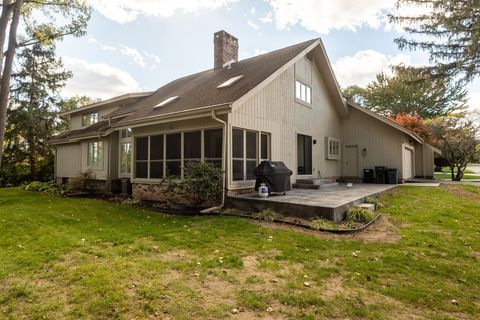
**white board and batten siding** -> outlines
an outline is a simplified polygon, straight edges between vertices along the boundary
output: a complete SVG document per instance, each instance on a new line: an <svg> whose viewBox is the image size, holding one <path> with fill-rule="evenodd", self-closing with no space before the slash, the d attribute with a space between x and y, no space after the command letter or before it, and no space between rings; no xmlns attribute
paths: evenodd
<svg viewBox="0 0 480 320"><path fill-rule="evenodd" d="M306 58L302 58L282 73L270 83L244 103L233 110L231 117L231 127L271 133L271 160L278 161L283 161L288 168L293 171L292 182L297 178L297 134L304 134L312 137L316 142L312 147L312 177L338 177L341 173L340 160L326 160L325 137L340 138L341 134L340 118L330 98L324 81L315 64ZM310 106L296 101L295 96L295 83L297 79L312 87L312 102Z"/></svg>
<svg viewBox="0 0 480 320"><path fill-rule="evenodd" d="M350 108L350 116L342 119L342 124L343 134L342 141L343 145L342 148L345 152L345 147L351 147L356 146L358 151L358 175L363 178L363 169L373 169L377 166L385 166L389 168L395 168L399 169L399 177L403 178L403 154L405 145L410 146L411 137L404 133L361 111L354 108ZM343 171L347 170L344 162Z"/></svg>
<svg viewBox="0 0 480 320"><path fill-rule="evenodd" d="M69 144L60 145L56 146L56 159L55 163L56 167L56 177L63 177L67 178L76 177L80 174L81 170L82 162L82 150L79 143Z"/></svg>

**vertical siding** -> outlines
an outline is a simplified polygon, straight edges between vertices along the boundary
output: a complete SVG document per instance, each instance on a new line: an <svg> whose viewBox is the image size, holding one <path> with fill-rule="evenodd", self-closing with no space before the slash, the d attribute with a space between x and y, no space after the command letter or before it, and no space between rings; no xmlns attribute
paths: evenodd
<svg viewBox="0 0 480 320"><path fill-rule="evenodd" d="M109 175L110 179L117 179L119 176L119 131L114 131L109 137L110 142L109 145L110 146L109 151L109 160L110 158L109 167Z"/></svg>
<svg viewBox="0 0 480 320"><path fill-rule="evenodd" d="M358 154L360 175L363 176L363 169L371 168L372 169L376 166L386 166L390 168L399 168L399 177L402 177L403 145L408 144L411 139L409 136L374 118L354 108L350 108L350 115L342 121L343 136L342 140L343 148L347 145L358 145L359 155ZM365 147L366 151L366 157L362 152Z"/></svg>
<svg viewBox="0 0 480 320"><path fill-rule="evenodd" d="M56 146L56 177L76 177L80 174L81 170L81 160L82 156L80 144L67 144Z"/></svg>
<svg viewBox="0 0 480 320"><path fill-rule="evenodd" d="M341 130L340 119L332 102L328 95L327 89L316 65L303 58L293 66L288 69L264 88L232 112L232 126L253 130L263 131L271 133L272 160L281 160L294 172L292 179L296 179L297 171L297 158L296 135L298 133L309 135L318 142L312 147L313 161L313 176L330 177L340 176L341 172L340 160L325 160L325 140L327 136L341 138ZM295 77L312 86L312 106L306 106L295 101Z"/></svg>

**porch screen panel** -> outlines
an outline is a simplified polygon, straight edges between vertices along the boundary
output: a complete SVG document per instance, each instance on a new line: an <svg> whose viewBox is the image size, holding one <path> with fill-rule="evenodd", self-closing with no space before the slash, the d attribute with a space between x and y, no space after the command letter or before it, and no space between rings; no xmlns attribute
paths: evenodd
<svg viewBox="0 0 480 320"><path fill-rule="evenodd" d="M192 132L184 132L184 165L185 167L188 163L196 161L199 162L201 161L201 131L196 131Z"/></svg>
<svg viewBox="0 0 480 320"><path fill-rule="evenodd" d="M256 175L253 175L253 170L257 167L258 145L258 133L251 131L246 131L246 180L254 180Z"/></svg>
<svg viewBox="0 0 480 320"><path fill-rule="evenodd" d="M175 134L170 134L166 136L166 171L167 169L166 176L181 177L181 136L180 132Z"/></svg>
<svg viewBox="0 0 480 320"><path fill-rule="evenodd" d="M149 137L140 137L135 139L135 178L148 178L148 151Z"/></svg>
<svg viewBox="0 0 480 320"><path fill-rule="evenodd" d="M244 180L244 130L234 129L232 131L232 146L233 150L232 177L233 181Z"/></svg>
<svg viewBox="0 0 480 320"><path fill-rule="evenodd" d="M223 129L213 129L211 130L204 130L204 155L205 161L215 164L217 167L222 168L222 151Z"/></svg>
<svg viewBox="0 0 480 320"><path fill-rule="evenodd" d="M163 178L163 170L164 164L163 166L164 143L164 135L156 135L150 137L150 179L158 179Z"/></svg>

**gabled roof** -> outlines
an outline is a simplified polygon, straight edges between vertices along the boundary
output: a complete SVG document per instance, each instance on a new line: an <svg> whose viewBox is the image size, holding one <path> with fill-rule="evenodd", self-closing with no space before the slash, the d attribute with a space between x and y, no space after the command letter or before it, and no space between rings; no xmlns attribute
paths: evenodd
<svg viewBox="0 0 480 320"><path fill-rule="evenodd" d="M75 109L60 113L60 116L64 116L78 113L89 112L93 112L99 109L119 105L119 110L123 110L123 107L127 107L134 103L151 94L153 92L138 92L136 93L130 93L118 96L105 100L95 102Z"/></svg>
<svg viewBox="0 0 480 320"><path fill-rule="evenodd" d="M410 130L374 112L351 101L347 101L347 104L352 107L368 115L373 117L382 122L408 135L421 144L423 144L424 140L417 134Z"/></svg>
<svg viewBox="0 0 480 320"><path fill-rule="evenodd" d="M108 135L110 131L111 127L117 120L113 120L109 122L108 120L104 120L80 129L74 130L66 131L54 136L50 139L49 143L53 145L71 142L83 139L92 138Z"/></svg>
<svg viewBox="0 0 480 320"><path fill-rule="evenodd" d="M228 106L249 92L278 70L311 46L314 47L319 43L319 39L314 39L234 63L222 69L211 69L175 80L165 85L146 98L127 107L131 110L137 110L118 122L118 126L147 119L159 117L170 114L192 111L203 108L218 106ZM230 79L238 76L244 76L229 87L217 88L221 84ZM159 108L152 108L168 98L178 96L179 98ZM116 116L114 111L111 116Z"/></svg>

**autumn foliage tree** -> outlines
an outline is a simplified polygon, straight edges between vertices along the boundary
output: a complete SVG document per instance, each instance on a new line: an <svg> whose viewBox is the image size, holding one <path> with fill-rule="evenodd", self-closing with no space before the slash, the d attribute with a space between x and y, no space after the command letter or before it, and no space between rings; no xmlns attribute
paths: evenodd
<svg viewBox="0 0 480 320"><path fill-rule="evenodd" d="M429 139L429 134L427 129L425 125L425 121L419 116L406 113L399 113L399 114L387 116L387 120L388 119L410 130L425 139Z"/></svg>

